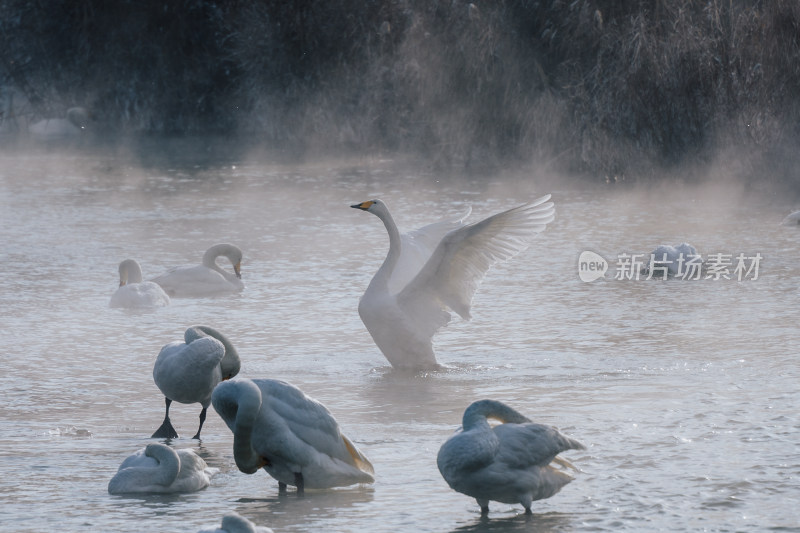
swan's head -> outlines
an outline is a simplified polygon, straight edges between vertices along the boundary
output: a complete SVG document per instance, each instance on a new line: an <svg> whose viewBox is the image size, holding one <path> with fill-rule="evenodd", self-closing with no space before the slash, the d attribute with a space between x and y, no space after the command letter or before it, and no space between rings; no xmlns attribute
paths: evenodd
<svg viewBox="0 0 800 533"><path fill-rule="evenodd" d="M374 199L358 203L360 204L351 205L351 207L369 212L378 216L382 217L388 214L388 208L385 203L378 199Z"/></svg>
<svg viewBox="0 0 800 533"><path fill-rule="evenodd" d="M120 279L119 286L121 287L130 283L142 283L142 275L141 268L137 261L133 259L126 259L119 264L119 273Z"/></svg>

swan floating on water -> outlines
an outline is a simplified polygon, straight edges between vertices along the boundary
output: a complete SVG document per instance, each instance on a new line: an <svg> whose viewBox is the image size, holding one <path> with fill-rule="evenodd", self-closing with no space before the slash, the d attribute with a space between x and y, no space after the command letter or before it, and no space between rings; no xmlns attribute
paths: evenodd
<svg viewBox="0 0 800 533"><path fill-rule="evenodd" d="M363 483L372 483L374 471L369 461L341 431L337 422L325 406L304 394L300 389L286 382L272 379L238 379L218 384L212 395L212 405L234 434L233 451L235 462L240 471L251 475L261 468L279 482L279 491L285 491L287 485L295 486L299 495L306 488L328 488Z"/></svg>
<svg viewBox="0 0 800 533"><path fill-rule="evenodd" d="M432 344L433 335L451 320L449 309L468 320L472 298L487 271L497 262L509 259L527 247L534 236L544 230L547 224L554 220L555 209L548 194L534 201L491 216L477 223L467 225L463 222L470 212L459 219L435 223L405 235L401 235L385 203L380 200L370 200L351 206L372 213L382 220L389 234L389 252L359 302L359 315L377 345L394 368L416 370L429 369L438 367Z"/></svg>
<svg viewBox="0 0 800 533"><path fill-rule="evenodd" d="M126 458L108 484L108 492L112 494L135 493L162 493L195 492L210 485L210 477L217 473L218 469L208 467L205 461L193 451L188 449L175 450L168 446L160 443L151 443L145 448Z"/></svg>
<svg viewBox="0 0 800 533"><path fill-rule="evenodd" d="M788 215L782 220L781 225L788 226L796 226L800 225L800 209Z"/></svg>
<svg viewBox="0 0 800 533"><path fill-rule="evenodd" d="M201 265L175 267L163 274L151 280L161 286L167 294L173 297L203 297L241 291L245 288L241 278L241 263L243 255L241 250L233 244L223 243L212 246L205 252ZM226 257L233 266L234 273L227 272L218 265L216 261L218 257Z"/></svg>
<svg viewBox="0 0 800 533"><path fill-rule="evenodd" d="M119 264L119 274L120 278L119 287L112 296L109 305L113 308L150 308L168 306L171 300L158 284L148 281L142 281L142 273L140 265L133 259L126 259Z"/></svg>
<svg viewBox="0 0 800 533"><path fill-rule="evenodd" d="M273 533L273 530L267 527L257 526L251 521L235 512L231 512L223 516L220 528L210 529L203 529L197 533Z"/></svg>
<svg viewBox="0 0 800 533"><path fill-rule="evenodd" d="M645 273L649 272L651 266L655 269L667 269L667 276L685 276L690 273L689 270L691 266L702 267L701 257L698 253L695 247L687 243L683 243L675 246L667 245L659 245L656 249L651 252L647 265L642 269Z"/></svg>
<svg viewBox="0 0 800 533"><path fill-rule="evenodd" d="M552 466L552 462L573 468L570 464L556 455L570 449L586 449L582 444L561 434L553 427L534 423L518 412L502 402L490 400L480 400L471 404L464 412L461 430L450 437L440 448L437 458L438 468L449 486L456 491L475 498L484 515L488 513L489 500L511 504L520 503L529 515L532 501L551 497L574 478ZM487 419L496 419L502 423L492 427Z"/></svg>
<svg viewBox="0 0 800 533"><path fill-rule="evenodd" d="M241 363L238 353L228 339L218 331L208 326L192 326L185 331L184 342L176 341L165 345L161 350L155 362L153 372L154 382L165 396L166 409L164 421L151 438L177 438L178 436L169 419L169 409L172 401L187 404L198 403L202 405L199 428L193 438L199 439L201 430L206 417L207 408L210 404L212 393L217 384L238 374Z"/></svg>

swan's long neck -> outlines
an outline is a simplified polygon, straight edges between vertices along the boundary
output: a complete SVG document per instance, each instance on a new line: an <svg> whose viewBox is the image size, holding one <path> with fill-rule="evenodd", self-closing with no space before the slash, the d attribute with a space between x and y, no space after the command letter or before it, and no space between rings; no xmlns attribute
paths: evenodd
<svg viewBox="0 0 800 533"><path fill-rule="evenodd" d="M233 452L236 464L240 471L250 474L254 473L265 464L252 447L252 434L255 421L262 404L262 397L260 388L248 379L235 382L238 395L238 407L233 430L234 436Z"/></svg>
<svg viewBox="0 0 800 533"><path fill-rule="evenodd" d="M177 453L171 448L165 445L151 444L145 448L145 455L158 461L159 465L154 476L149 477L150 482L161 485L168 486L172 484L178 476L180 469L180 459Z"/></svg>
<svg viewBox="0 0 800 533"><path fill-rule="evenodd" d="M526 423L531 421L529 419L504 403L492 400L479 400L471 404L466 410L463 416L462 425L464 431L479 427L490 427L487 419L492 418L500 421L503 423Z"/></svg>
<svg viewBox="0 0 800 533"><path fill-rule="evenodd" d="M237 351L227 337L213 328L206 326L193 326L187 330L184 337L187 344L190 344L192 341L207 335L219 340L224 345L225 353L219 364L221 371L223 380L229 379L238 374L241 365L241 361Z"/></svg>
<svg viewBox="0 0 800 533"><path fill-rule="evenodd" d="M133 283L142 283L142 273L140 265L134 259L127 259L121 263L119 267L120 281L120 286Z"/></svg>
<svg viewBox="0 0 800 533"><path fill-rule="evenodd" d="M388 210L381 210L373 213L382 220L387 230L389 237L389 250L383 263L379 269L373 277L368 290L375 289L388 290L388 282L396 266L400 256L402 247L400 233L398 228Z"/></svg>

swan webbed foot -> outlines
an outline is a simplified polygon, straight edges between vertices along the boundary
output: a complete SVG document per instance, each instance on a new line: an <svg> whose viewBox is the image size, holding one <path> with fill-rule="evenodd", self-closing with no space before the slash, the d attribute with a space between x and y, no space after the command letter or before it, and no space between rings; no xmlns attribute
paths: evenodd
<svg viewBox="0 0 800 533"><path fill-rule="evenodd" d="M179 437L176 431L173 427L169 419L170 418L165 418L162 424L153 434L150 438L167 439L175 439Z"/></svg>
<svg viewBox="0 0 800 533"><path fill-rule="evenodd" d="M169 418L169 409L172 402L170 399L165 397L165 417L162 424L150 438L160 438L171 439L178 438L178 434L173 427Z"/></svg>
<svg viewBox="0 0 800 533"><path fill-rule="evenodd" d="M295 485L297 489L297 495L300 496L304 494L304 482L302 472L294 472L295 481Z"/></svg>

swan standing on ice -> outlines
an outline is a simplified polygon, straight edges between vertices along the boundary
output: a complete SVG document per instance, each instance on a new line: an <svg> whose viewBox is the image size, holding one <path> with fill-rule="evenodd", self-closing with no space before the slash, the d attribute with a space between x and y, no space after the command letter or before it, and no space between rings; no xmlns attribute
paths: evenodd
<svg viewBox="0 0 800 533"><path fill-rule="evenodd" d="M554 206L547 195L534 201L491 216L477 223L464 225L465 216L458 220L435 223L406 235L401 235L385 203L380 200L371 200L350 207L370 212L382 220L389 234L389 252L359 302L359 315L373 339L393 367L418 370L438 367L432 344L433 335L450 321L449 308L465 319L469 319L472 298L485 274L495 263L512 257L527 247L532 237L545 229L546 225L554 219Z"/></svg>
<svg viewBox="0 0 800 533"><path fill-rule="evenodd" d="M257 526L254 523L235 512L231 512L223 516L220 528L202 530L197 533L273 533L273 530L267 527Z"/></svg>
<svg viewBox="0 0 800 533"><path fill-rule="evenodd" d="M550 465L554 463L573 468L569 463L557 457L559 453L571 449L585 449L582 444L561 434L553 427L534 423L512 408L500 402L491 400L482 400L472 403L463 414L462 430L451 436L441 447L437 459L437 465L442 475L452 489L475 498L485 516L488 512L489 500L510 504L521 503L529 515L532 501L551 497L574 478ZM489 418L499 420L502 424L492 427L488 422Z"/></svg>
<svg viewBox="0 0 800 533"><path fill-rule="evenodd" d="M210 404L212 393L217 384L238 374L241 364L237 351L226 337L211 327L203 326L194 326L187 329L184 336L185 342L177 341L165 345L161 350L154 365L153 376L156 385L165 396L166 407L165 420L151 438L177 438L178 436L169 419L169 410L172 400L186 404L198 403L202 405L199 428L193 438L199 440L201 430L206 417L207 408Z"/></svg>
<svg viewBox="0 0 800 533"><path fill-rule="evenodd" d="M327 488L373 482L373 468L369 461L341 431L338 424L326 407L289 383L270 379L239 379L219 384L211 395L214 408L234 434L233 451L235 462L240 471L251 474L262 468L279 482L279 491L285 491L287 485L295 486L299 495L306 488Z"/></svg>
<svg viewBox="0 0 800 533"><path fill-rule="evenodd" d="M142 273L140 265L133 259L126 259L119 264L119 274L120 278L119 287L112 296L109 306L113 308L149 308L167 306L170 302L169 297L158 284L148 281L142 281Z"/></svg>
<svg viewBox="0 0 800 533"><path fill-rule="evenodd" d="M241 270L242 252L236 245L224 243L212 246L205 252L201 265L175 267L152 280L163 288L166 293L172 297L203 297L242 291L244 287L241 277ZM218 257L226 257L233 266L233 274L222 269L216 262Z"/></svg>
<svg viewBox="0 0 800 533"><path fill-rule="evenodd" d="M207 487L210 483L210 477L216 473L219 469L208 467L205 461L190 449L174 450L169 446L159 443L153 443L125 459L108 485L108 492L112 494L131 493L160 493L193 492Z"/></svg>

